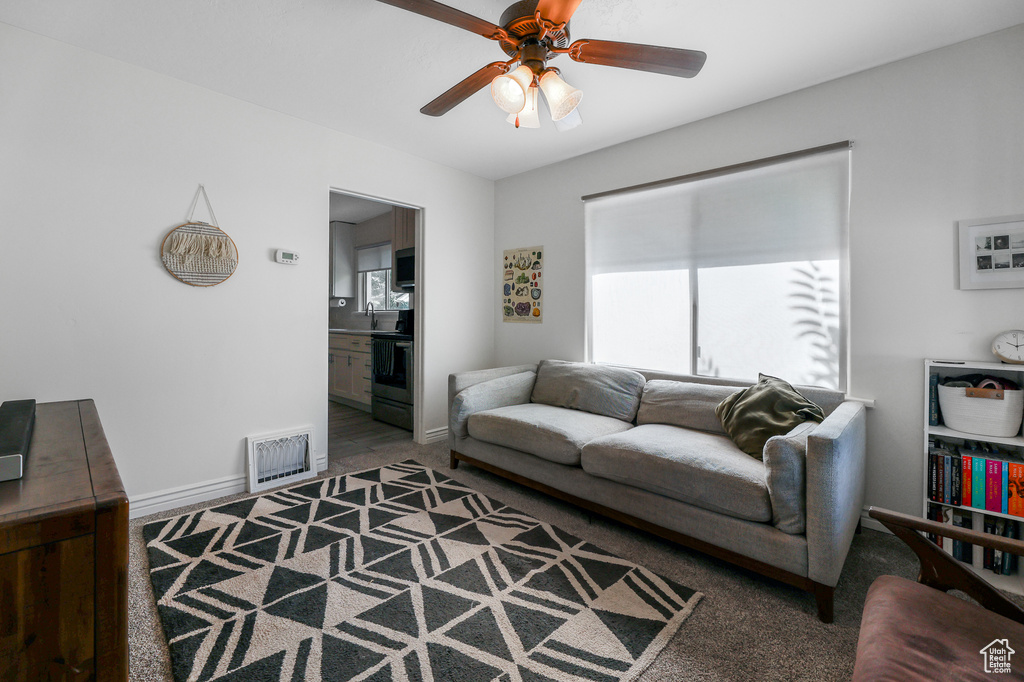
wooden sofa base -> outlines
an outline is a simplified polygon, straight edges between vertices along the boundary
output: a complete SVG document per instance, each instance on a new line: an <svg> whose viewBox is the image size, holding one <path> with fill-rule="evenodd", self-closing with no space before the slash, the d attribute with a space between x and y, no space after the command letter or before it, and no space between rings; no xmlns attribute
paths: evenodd
<svg viewBox="0 0 1024 682"><path fill-rule="evenodd" d="M811 593L815 596L819 620L827 624L834 621L834 587L814 582L810 579L712 544L660 526L647 521L562 491L452 450L450 454L450 469L456 469L461 461L530 488L534 489L587 510L698 551Z"/></svg>

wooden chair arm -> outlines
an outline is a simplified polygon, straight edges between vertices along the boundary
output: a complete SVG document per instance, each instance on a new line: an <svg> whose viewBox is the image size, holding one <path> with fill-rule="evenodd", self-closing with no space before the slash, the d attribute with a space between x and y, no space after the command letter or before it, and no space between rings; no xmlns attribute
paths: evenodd
<svg viewBox="0 0 1024 682"><path fill-rule="evenodd" d="M908 545L919 558L921 569L918 579L920 583L944 591L955 589L962 591L985 608L1024 625L1024 609L1008 599L972 570L956 560L933 542L920 535L918 531L931 533L1019 555L1024 555L1024 542L981 532L948 525L884 509L871 507L868 512L870 517L876 519Z"/></svg>
<svg viewBox="0 0 1024 682"><path fill-rule="evenodd" d="M879 521L891 529L891 525L896 525L918 531L930 533L1006 552L1020 556L1024 556L1024 540L1007 538L976 530L954 526L881 508L871 507L868 512L870 517Z"/></svg>

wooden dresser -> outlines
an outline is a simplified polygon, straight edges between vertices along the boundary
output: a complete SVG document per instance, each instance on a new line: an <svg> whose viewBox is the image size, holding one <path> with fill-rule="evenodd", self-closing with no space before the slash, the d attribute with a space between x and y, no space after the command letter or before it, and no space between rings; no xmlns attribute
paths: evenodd
<svg viewBox="0 0 1024 682"><path fill-rule="evenodd" d="M0 482L0 681L74 680L128 680L127 613L128 501L92 399L39 404L24 475L20 480Z"/></svg>

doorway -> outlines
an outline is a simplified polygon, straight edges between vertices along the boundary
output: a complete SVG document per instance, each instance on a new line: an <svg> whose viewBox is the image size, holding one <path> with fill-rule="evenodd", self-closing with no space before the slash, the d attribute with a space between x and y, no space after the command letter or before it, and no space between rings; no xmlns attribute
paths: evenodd
<svg viewBox="0 0 1024 682"><path fill-rule="evenodd" d="M419 323L416 314L421 263L416 257L421 210L386 200L332 189L329 194L329 255L330 261L328 333L329 357L328 380L329 416L328 450L331 455L396 441L397 436L389 428L404 428L405 438L414 438L421 427L418 420L422 377Z"/></svg>

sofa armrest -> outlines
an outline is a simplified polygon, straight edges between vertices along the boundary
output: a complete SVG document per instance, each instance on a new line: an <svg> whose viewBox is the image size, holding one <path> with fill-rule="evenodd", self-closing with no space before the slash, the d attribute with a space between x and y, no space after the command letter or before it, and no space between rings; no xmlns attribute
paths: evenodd
<svg viewBox="0 0 1024 682"><path fill-rule="evenodd" d="M808 553L808 577L815 582L832 587L836 585L862 512L865 482L866 456L866 410L862 403L847 401L840 405L808 435L806 470L807 511L806 530Z"/></svg>
<svg viewBox="0 0 1024 682"><path fill-rule="evenodd" d="M449 414L455 397L458 393L470 386L492 379L528 371L537 372L538 364L528 364L526 365L512 366L488 369L466 371L450 374L448 380L448 405Z"/></svg>
<svg viewBox="0 0 1024 682"><path fill-rule="evenodd" d="M449 398L448 402L449 432L449 447L455 450L455 440L467 436L466 423L472 413L504 406L529 402L536 373L537 365L523 365L519 366L462 372L449 375Z"/></svg>

